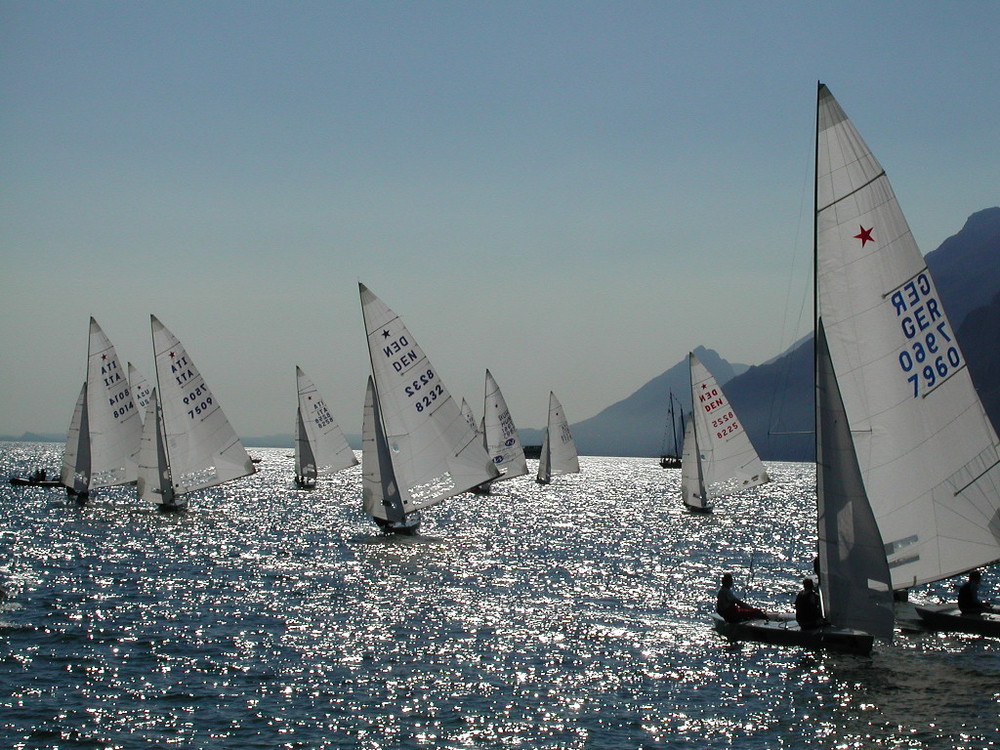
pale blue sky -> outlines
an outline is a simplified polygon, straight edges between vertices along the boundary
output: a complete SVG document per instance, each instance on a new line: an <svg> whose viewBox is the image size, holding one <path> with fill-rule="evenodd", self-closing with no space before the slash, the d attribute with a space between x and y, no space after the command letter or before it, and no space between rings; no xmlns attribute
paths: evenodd
<svg viewBox="0 0 1000 750"><path fill-rule="evenodd" d="M154 313L185 343L237 429L244 436L292 431L297 364L315 381L345 431L359 432L367 359L356 287L360 279L403 317L454 393L481 412L484 370L491 368L520 426L540 427L553 388L574 422L593 415L704 345L733 361L755 364L772 357L807 330L800 316L811 250L811 182L816 81L828 84L886 168L924 253L960 229L967 215L1000 202L1000 52L1000 4L992 2L528 2L1 2L0 6L0 244L4 258L0 304L0 433L65 430L85 369L87 320L94 315L125 358L152 375L148 314Z"/></svg>

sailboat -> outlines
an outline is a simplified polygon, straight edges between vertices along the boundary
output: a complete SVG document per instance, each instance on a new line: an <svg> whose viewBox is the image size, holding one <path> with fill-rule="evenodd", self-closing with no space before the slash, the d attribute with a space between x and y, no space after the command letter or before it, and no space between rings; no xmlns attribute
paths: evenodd
<svg viewBox="0 0 1000 750"><path fill-rule="evenodd" d="M539 465L536 481L541 484L548 484L554 476L581 472L576 447L563 407L553 392L550 392L548 418L539 460Z"/></svg>
<svg viewBox="0 0 1000 750"><path fill-rule="evenodd" d="M297 365L296 370L298 401L296 413L296 433L294 451L296 485L302 489L315 487L318 476L335 473L359 463L350 447L343 432L327 407L324 400L312 380Z"/></svg>
<svg viewBox="0 0 1000 750"><path fill-rule="evenodd" d="M668 397L668 413L670 418L669 433L672 443L672 449L669 453L666 446L667 444L667 433L666 428L661 449L661 454L659 463L662 468L680 468L682 464L682 458L678 449L678 445L675 414L675 405L679 406L679 403L670 390ZM681 434L685 436L686 432L683 411L680 413L681 429Z"/></svg>
<svg viewBox="0 0 1000 750"><path fill-rule="evenodd" d="M716 379L692 351L689 355L689 365L693 410L685 435L682 474L682 500L689 509L700 512L711 511L710 500L769 482L770 478L742 425Z"/></svg>
<svg viewBox="0 0 1000 750"><path fill-rule="evenodd" d="M871 279L850 284L851 262L858 259L862 244L858 236L850 243L851 224L870 219L865 193L872 179L856 180L874 161L868 158L857 159L858 137L825 86L819 84L816 155L814 294L818 557L823 615L830 624L814 629L801 629L794 620L757 620L731 624L714 614L717 629L730 637L869 654L875 638L891 640L894 622L892 580L883 537L876 519L876 497L866 480L871 434L858 428L863 415L870 429L883 429L877 414L887 403L874 397L876 385L857 380L857 369L872 342L871 309L884 305L890 299L872 288ZM878 188L882 201L892 196L879 169L872 178L883 183ZM878 377L900 379L884 363ZM888 270L888 264L877 272L870 267L867 272L875 277Z"/></svg>
<svg viewBox="0 0 1000 750"><path fill-rule="evenodd" d="M885 172L829 90L821 84L819 94L820 142L817 183L817 242L819 302L834 363L840 376L846 413L856 445L861 475L886 547L893 589L901 590L957 576L1000 559L1000 442L974 388L964 357L933 280L907 224Z"/></svg>
<svg viewBox="0 0 1000 750"><path fill-rule="evenodd" d="M368 440L363 440L362 472L365 477L363 496L365 509L383 530L404 533L416 533L417 512L500 476L484 449L481 437L468 421L402 319L363 284L359 284L361 304L372 369L370 418L366 399L366 422L371 421ZM403 517L384 518L371 511L393 503L397 494ZM379 448L380 432L386 449Z"/></svg>
<svg viewBox="0 0 1000 750"><path fill-rule="evenodd" d="M183 510L188 506L187 494L255 473L254 465L214 395L183 345L155 316L151 316L151 326L157 385L152 390L143 427L137 487L140 498L157 503L163 511Z"/></svg>
<svg viewBox="0 0 1000 750"><path fill-rule="evenodd" d="M77 402L71 422L60 478L68 493L79 502L86 502L92 489L125 484L136 480L138 454L142 427L141 417L133 399L126 371L122 366L114 346L92 316L89 325L87 377Z"/></svg>
<svg viewBox="0 0 1000 750"><path fill-rule="evenodd" d="M524 475L528 473L526 458L514 423L504 397L491 372L487 369L485 379L484 411L483 426L484 444L490 459L500 475L495 481L505 480ZM487 492L491 483L479 486L478 491Z"/></svg>

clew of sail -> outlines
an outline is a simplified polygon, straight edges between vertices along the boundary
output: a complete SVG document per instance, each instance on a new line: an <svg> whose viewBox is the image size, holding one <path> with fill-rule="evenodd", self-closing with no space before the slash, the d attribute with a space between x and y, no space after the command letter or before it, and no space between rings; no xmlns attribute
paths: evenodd
<svg viewBox="0 0 1000 750"><path fill-rule="evenodd" d="M499 476L489 459L479 435L468 423L459 406L451 396L437 372L399 316L389 308L363 284L359 284L361 303L372 368L373 378L396 478L410 498L408 511L427 507Z"/></svg>
<svg viewBox="0 0 1000 750"><path fill-rule="evenodd" d="M255 469L250 458L223 411L218 401L181 343L155 316L151 316L152 338L165 445L175 495L213 486L254 473Z"/></svg>
<svg viewBox="0 0 1000 750"><path fill-rule="evenodd" d="M816 199L816 250L817 302L866 491L885 543L895 589L946 578L1000 559L1000 444L973 386L965 360L925 262L913 238L884 171L829 90L821 84L818 97Z"/></svg>

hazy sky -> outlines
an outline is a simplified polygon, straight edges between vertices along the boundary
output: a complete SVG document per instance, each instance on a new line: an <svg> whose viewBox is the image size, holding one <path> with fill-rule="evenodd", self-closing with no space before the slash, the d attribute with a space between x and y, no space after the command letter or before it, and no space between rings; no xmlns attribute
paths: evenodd
<svg viewBox="0 0 1000 750"><path fill-rule="evenodd" d="M552 388L573 422L592 416L676 363L697 344L715 349L730 361L758 364L779 352L807 330L812 218L812 165L816 82L828 84L886 168L921 249L927 253L960 228L969 213L1000 203L1000 3L992 2L303 2L14 2L0 1L0 341L0 434L65 431L85 371L88 319L93 314L126 360L153 376L148 314L155 313L184 343L241 435L292 432L297 364L315 381L345 431L359 433L368 362L356 284L361 280L403 317L455 396L482 412L484 370L491 368L520 427L541 427Z"/></svg>

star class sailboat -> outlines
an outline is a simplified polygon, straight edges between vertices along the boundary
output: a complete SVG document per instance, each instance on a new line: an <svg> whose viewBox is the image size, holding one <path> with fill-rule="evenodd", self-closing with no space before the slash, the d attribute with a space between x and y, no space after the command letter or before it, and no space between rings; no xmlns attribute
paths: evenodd
<svg viewBox="0 0 1000 750"><path fill-rule="evenodd" d="M816 234L818 306L841 389L863 483L884 541L894 589L900 590L956 576L1000 559L1000 443L976 392L954 332L925 261L916 244L883 169L830 91L820 84Z"/></svg>
<svg viewBox="0 0 1000 750"><path fill-rule="evenodd" d="M89 327L87 378L82 388L71 420L60 478L68 493L80 503L85 503L92 489L125 484L136 480L138 455L142 426L140 413L134 402L126 370L121 364L114 346L92 316Z"/></svg>
<svg viewBox="0 0 1000 750"><path fill-rule="evenodd" d="M683 502L688 509L698 512L709 512L714 499L769 482L770 478L742 425L716 379L692 351L689 355L689 365L693 412L685 432L681 485Z"/></svg>
<svg viewBox="0 0 1000 750"><path fill-rule="evenodd" d="M540 454L536 482L540 484L549 484L554 476L581 472L577 450L564 409L554 393L550 391L547 425Z"/></svg>
<svg viewBox="0 0 1000 750"><path fill-rule="evenodd" d="M484 413L481 433L483 437L484 446L494 466L500 474L496 481L506 480L527 474L528 470L525 455L518 433L503 395L491 372L487 369L485 378ZM488 482L475 488L476 492L482 494L488 493L493 482ZM462 405L467 409L467 403Z"/></svg>
<svg viewBox="0 0 1000 750"><path fill-rule="evenodd" d="M363 284L359 284L361 304L372 369L372 377L366 398L363 443L363 506L383 530L414 535L419 525L419 511L500 476L485 450L481 438L450 394L433 366L401 319Z"/></svg>
<svg viewBox="0 0 1000 750"><path fill-rule="evenodd" d="M155 316L150 316L157 385L152 389L143 428L137 488L140 497L158 504L162 511L175 511L187 508L189 493L255 473L253 463L213 393L181 343Z"/></svg>
<svg viewBox="0 0 1000 750"><path fill-rule="evenodd" d="M298 401L294 450L295 478L296 485L302 489L315 488L318 476L334 474L359 462L350 447L343 432L329 410L322 396L313 382L300 367L296 367Z"/></svg>

